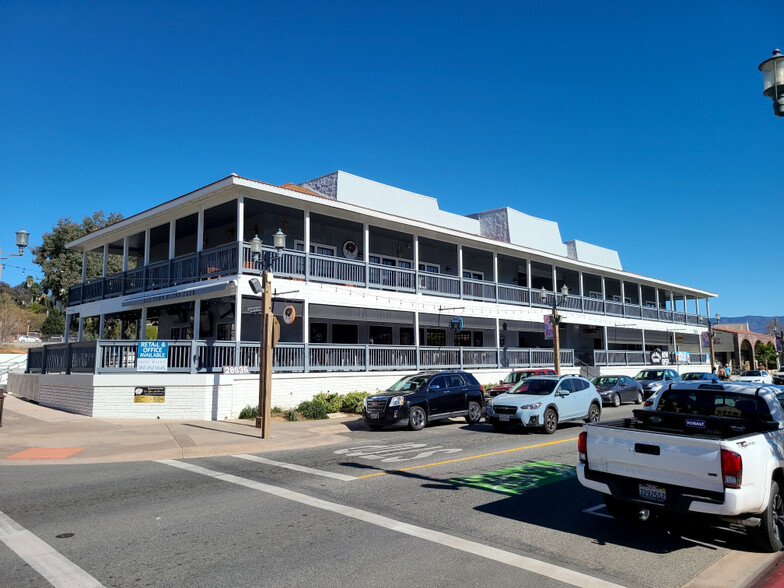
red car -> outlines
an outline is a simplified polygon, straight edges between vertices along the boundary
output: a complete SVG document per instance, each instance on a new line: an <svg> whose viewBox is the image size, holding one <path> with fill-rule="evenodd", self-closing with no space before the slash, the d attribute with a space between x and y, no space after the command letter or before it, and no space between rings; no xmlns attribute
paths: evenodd
<svg viewBox="0 0 784 588"><path fill-rule="evenodd" d="M557 375L553 369L545 368L531 368L527 369L515 370L511 372L497 385L491 387L484 392L487 396L494 397L508 391L522 380L531 376L539 376L548 375L553 376Z"/></svg>

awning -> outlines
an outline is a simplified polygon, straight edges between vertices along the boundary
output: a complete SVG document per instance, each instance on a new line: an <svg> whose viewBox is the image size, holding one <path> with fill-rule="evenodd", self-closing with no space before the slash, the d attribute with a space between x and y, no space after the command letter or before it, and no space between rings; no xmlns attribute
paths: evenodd
<svg viewBox="0 0 784 588"><path fill-rule="evenodd" d="M189 287L177 286L129 296L122 301L122 307L139 306L168 301L200 296L210 293L223 291L236 288L236 282L232 279L226 279L222 280L210 280L205 283L200 283Z"/></svg>

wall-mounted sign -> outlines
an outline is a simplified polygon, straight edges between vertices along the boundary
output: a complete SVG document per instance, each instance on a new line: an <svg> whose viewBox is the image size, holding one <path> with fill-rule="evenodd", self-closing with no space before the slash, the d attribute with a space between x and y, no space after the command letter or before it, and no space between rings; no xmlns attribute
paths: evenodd
<svg viewBox="0 0 784 588"><path fill-rule="evenodd" d="M675 341L679 343L682 343L684 340L684 336L681 334L676 334L675 337Z"/></svg>
<svg viewBox="0 0 784 588"><path fill-rule="evenodd" d="M357 246L354 241L348 240L343 244L342 251L345 258L353 260L357 258L359 251Z"/></svg>
<svg viewBox="0 0 784 588"><path fill-rule="evenodd" d="M676 352L675 357L677 365L678 364L688 364L690 360L690 354L689 352L685 352L679 351L681 352Z"/></svg>
<svg viewBox="0 0 784 588"><path fill-rule="evenodd" d="M662 363L662 352L660 348L655 348L651 353L651 363L655 365L661 365Z"/></svg>
<svg viewBox="0 0 784 588"><path fill-rule="evenodd" d="M163 403L165 400L165 387L155 387L152 386L148 387L136 387L134 391L134 403Z"/></svg>
<svg viewBox="0 0 784 588"><path fill-rule="evenodd" d="M222 371L223 374L232 375L245 374L249 374L250 372L249 366L223 366Z"/></svg>
<svg viewBox="0 0 784 588"><path fill-rule="evenodd" d="M161 371L165 372L168 368L168 342L164 341L139 341L137 347L137 370L142 372L149 371L156 372Z"/></svg>
<svg viewBox="0 0 784 588"><path fill-rule="evenodd" d="M450 319L449 326L451 331L456 334L456 333L460 333L463 329L464 325L464 320L460 317L454 317Z"/></svg>
<svg viewBox="0 0 784 588"><path fill-rule="evenodd" d="M283 311L283 322L286 324L292 324L296 317L296 313L294 305L287 305Z"/></svg>

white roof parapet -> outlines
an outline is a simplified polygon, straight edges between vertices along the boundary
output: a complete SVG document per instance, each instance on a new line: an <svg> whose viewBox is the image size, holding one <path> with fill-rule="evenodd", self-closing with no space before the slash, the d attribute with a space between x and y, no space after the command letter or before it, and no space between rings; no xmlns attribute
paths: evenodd
<svg viewBox="0 0 784 588"><path fill-rule="evenodd" d="M619 255L617 251L577 240L570 240L565 243L570 258L584 262L592 263L606 267L623 270Z"/></svg>
<svg viewBox="0 0 784 588"><path fill-rule="evenodd" d="M413 219L423 220L435 225L447 227L471 234L480 235L480 225L476 219L440 210L437 199L384 184L345 172L339 171L299 184L302 186L320 193L329 198L348 203Z"/></svg>

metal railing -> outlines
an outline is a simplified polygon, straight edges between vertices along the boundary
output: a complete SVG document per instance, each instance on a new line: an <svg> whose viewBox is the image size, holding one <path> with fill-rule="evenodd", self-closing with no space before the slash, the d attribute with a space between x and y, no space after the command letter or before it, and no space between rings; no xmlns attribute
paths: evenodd
<svg viewBox="0 0 784 588"><path fill-rule="evenodd" d="M273 273L283 277L353 286L387 289L404 292L418 292L431 295L539 307L551 307L554 293L548 292L543 302L538 289L426 272L353 260L292 250L283 250L272 264ZM239 273L237 254L239 243L230 244L187 255L72 286L69 291L69 305L91 301ZM678 311L577 295L568 295L564 301L559 298L558 309L596 314L692 325L703 325L705 317ZM264 247L261 256L255 258L248 243L242 243L242 273L260 274L271 255L277 255L272 247Z"/></svg>
<svg viewBox="0 0 784 588"><path fill-rule="evenodd" d="M591 366L638 366L661 365L661 363L655 364L651 361L651 352L647 351L601 350L580 350L576 353L581 362ZM709 354L703 353L690 353L689 358L688 365L701 365L709 363ZM667 365L677 365L677 358L674 352L666 353Z"/></svg>

